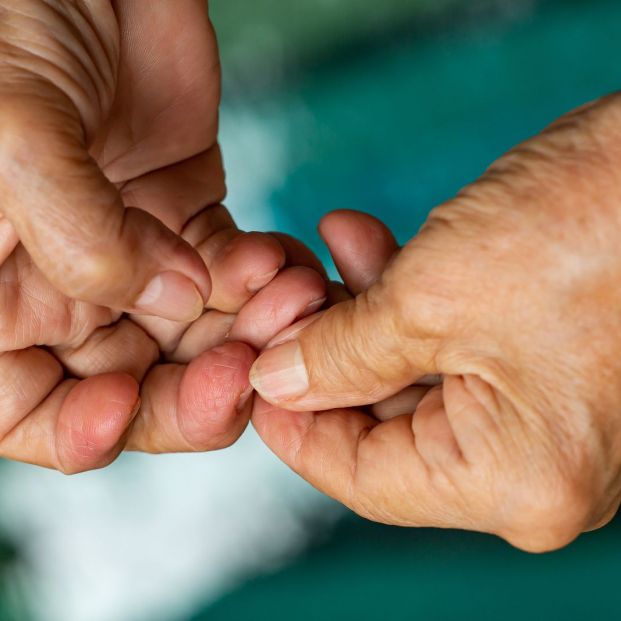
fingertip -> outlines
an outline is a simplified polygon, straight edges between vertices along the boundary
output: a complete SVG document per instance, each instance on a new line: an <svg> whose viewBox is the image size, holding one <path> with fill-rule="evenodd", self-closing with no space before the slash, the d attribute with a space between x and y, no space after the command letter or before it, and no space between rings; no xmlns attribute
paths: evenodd
<svg viewBox="0 0 621 621"><path fill-rule="evenodd" d="M138 383L134 378L126 374L110 373L89 378L76 384L65 398L59 416L57 426L57 452L62 471L69 473L81 472L105 466L115 459L122 449L121 442L138 410L140 404Z"/></svg>
<svg viewBox="0 0 621 621"><path fill-rule="evenodd" d="M372 218L368 214L354 210L344 209L339 209L324 215L320 220L317 228L322 239L326 241L337 235L345 227L347 228L353 224L362 221L364 222L367 218Z"/></svg>
<svg viewBox="0 0 621 621"><path fill-rule="evenodd" d="M347 210L341 210L324 216L319 226L319 233L329 249L338 270L351 293L356 294L366 290L376 282L398 249L398 245L392 233L380 220L368 214Z"/></svg>
<svg viewBox="0 0 621 621"><path fill-rule="evenodd" d="M277 240L284 250L286 257L286 264L289 266L305 266L314 270L327 280L328 276L324 266L311 249L304 243L292 236L285 233L272 231L269 234Z"/></svg>
<svg viewBox="0 0 621 621"><path fill-rule="evenodd" d="M254 294L270 283L284 266L286 261L285 251L279 242L272 236L268 234L255 232L249 232L238 238L238 242L241 247L237 252L251 254L253 258L251 265L252 269L246 278L246 288L249 293Z"/></svg>
<svg viewBox="0 0 621 621"><path fill-rule="evenodd" d="M348 209L335 210L323 216L319 222L318 229L321 235L325 234L329 234L337 229L348 228L353 226L379 230L386 234L387 237L394 238L391 232L385 224L378 218L365 212Z"/></svg>
<svg viewBox="0 0 621 621"><path fill-rule="evenodd" d="M186 440L194 450L211 450L227 446L237 439L247 424L250 412L247 406L252 390L249 381L249 371L256 357L254 350L244 343L231 342L215 348L203 354L191 362L184 375L179 388L178 407L178 418L180 430Z"/></svg>
<svg viewBox="0 0 621 621"><path fill-rule="evenodd" d="M273 280L285 263L285 253L278 241L268 234L260 233L244 233L233 238L222 248L209 264L213 282L212 294L209 300L209 307L228 313L238 312L244 303Z"/></svg>

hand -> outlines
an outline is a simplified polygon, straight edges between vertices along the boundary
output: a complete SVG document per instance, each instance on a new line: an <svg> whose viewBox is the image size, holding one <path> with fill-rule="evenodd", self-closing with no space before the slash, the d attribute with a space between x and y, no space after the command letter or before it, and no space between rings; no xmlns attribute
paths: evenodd
<svg viewBox="0 0 621 621"><path fill-rule="evenodd" d="M176 234L184 224L224 197L224 180L216 141L220 80L217 47L203 0L178 0L174 2L144 2L0 0L0 210L42 274L61 292L70 297L120 310L182 321L197 319L210 295L210 279L206 267L189 244ZM198 186L177 197L173 190L187 176ZM167 204L159 193L163 187L167 192Z"/></svg>
<svg viewBox="0 0 621 621"><path fill-rule="evenodd" d="M253 421L260 435L271 449L305 479L366 517L391 524L464 528L496 533L524 550L541 551L562 547L583 531L603 526L616 513L621 496L621 258L621 96L615 95L573 112L496 162L481 179L432 212L421 232L399 252L385 228L353 214L336 214L325 219L321 230L345 279L355 290L369 289L276 338L279 345L260 355L251 373L251 382L266 401L256 403ZM443 376L440 386L410 388L421 376ZM319 413L313 411L372 404L389 399L377 409L340 409Z"/></svg>
<svg viewBox="0 0 621 621"><path fill-rule="evenodd" d="M322 269L307 249L284 235L242 234L220 203L224 195L224 175L215 138L219 83L215 43L202 2L182 0L175 3L119 3L116 17L104 2L81 5L105 42L105 29L118 19L123 56L115 101L92 141L93 160L81 173L73 166L87 157L69 157L64 129L53 124L59 109L70 118L74 109L51 85L17 71L25 56L6 42L12 38L36 46L25 57L52 78L68 77L34 52L44 52L78 72L76 58L68 57L63 42L82 29L86 38L95 34L70 3L6 2L0 30L0 88L22 96L0 119L10 124L32 105L40 116L26 132L37 129L36 149L11 130L10 136L21 141L26 168L14 171L15 150L4 151L0 175L13 186L3 197L0 207L20 210L16 219L0 219L0 455L73 473L107 465L125 448L153 452L219 449L233 442L246 426L251 406L248 370L256 354L248 345L259 348L294 319L319 308L325 291L322 277L301 265ZM144 251L159 261L170 249L167 239L212 279L202 294L208 298L207 309L194 323L137 315L127 316L106 306L73 300L48 280L49 275L64 290L77 272L90 281L81 261L93 266L91 250L100 248L102 265L87 299L105 298L139 281L149 259L139 255ZM128 238L114 236L114 210L97 198L117 191L102 178L100 168L119 185L121 202L134 205L138 226ZM54 169L54 178L40 178L38 155L50 135L67 157L46 160ZM185 318L183 291L165 292L166 316ZM71 203L83 181L93 200L79 205L80 217L66 211L79 207ZM25 247L34 239L35 256L43 257L41 270ZM102 220L95 225L88 211L99 204ZM153 64L145 65L140 55L148 52ZM67 80L63 86L75 87L78 82ZM149 236L154 229L165 238ZM42 234L49 242L39 247ZM183 38L173 35L183 28Z"/></svg>
<svg viewBox="0 0 621 621"><path fill-rule="evenodd" d="M206 451L222 448L234 442L247 426L252 404L248 373L257 350L294 320L318 309L325 299L325 284L317 261L305 247L287 236L239 232L225 209L219 205L204 213L198 230L190 221L182 234L191 241L214 275L214 292L221 292L200 318L192 323L184 324L156 318L122 316L110 309L68 299L52 286L32 262L22 245L18 245L0 267L0 412L0 456L74 473L109 465L123 449L156 452ZM0 248L9 239L0 235Z"/></svg>

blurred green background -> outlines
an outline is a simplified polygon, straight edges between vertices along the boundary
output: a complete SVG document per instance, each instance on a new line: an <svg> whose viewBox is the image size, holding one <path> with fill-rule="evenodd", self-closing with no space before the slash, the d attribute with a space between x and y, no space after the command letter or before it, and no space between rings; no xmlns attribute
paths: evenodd
<svg viewBox="0 0 621 621"><path fill-rule="evenodd" d="M621 523L587 535L560 552L542 556L526 555L489 536L449 531L397 529L368 523L319 498L263 450L251 432L223 457L161 458L125 457L110 470L67 481L26 467L5 464L0 469L0 486L5 510L0 517L0 620L86 621L150 619L200 621L260 619L406 621L621 618L621 591L617 585L621 547ZM222 113L222 139L230 187L229 205L243 228L281 229L303 238L328 262L314 227L322 214L341 207L363 209L384 219L403 242L414 234L431 208L477 176L498 156L569 109L620 87L621 1L610 0L210 0L210 11L221 41L225 92ZM124 523L122 545L109 558L101 551L115 546ZM202 514L189 499L206 505ZM34 505L38 522L29 520ZM104 515L95 526L91 515ZM152 505L152 495L164 500Z"/></svg>

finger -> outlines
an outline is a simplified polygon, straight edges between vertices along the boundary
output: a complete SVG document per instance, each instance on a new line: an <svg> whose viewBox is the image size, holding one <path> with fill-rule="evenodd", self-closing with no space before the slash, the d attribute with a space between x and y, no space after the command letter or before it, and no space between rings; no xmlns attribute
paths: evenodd
<svg viewBox="0 0 621 621"><path fill-rule="evenodd" d="M348 210L339 210L322 217L319 227L320 235L328 247L338 270L350 292L355 295L367 290L377 281L391 259L398 250L398 244L390 231L382 222L367 214Z"/></svg>
<svg viewBox="0 0 621 621"><path fill-rule="evenodd" d="M328 276L323 265L312 250L301 241L290 235L278 232L269 233L278 241L284 250L286 255L286 266L303 266L308 267L314 270L327 280Z"/></svg>
<svg viewBox="0 0 621 621"><path fill-rule="evenodd" d="M212 276L213 288L207 307L223 312L232 313L238 312L249 299L274 279L286 261L283 249L276 239L270 235L262 233L241 233L232 235L227 230L215 235L196 248L208 267Z"/></svg>
<svg viewBox="0 0 621 621"><path fill-rule="evenodd" d="M371 410L374 417L381 421L386 421L415 411L421 401L430 390L428 386L410 386L395 395L377 403L371 406Z"/></svg>
<svg viewBox="0 0 621 621"><path fill-rule="evenodd" d="M262 349L275 335L295 321L319 310L326 301L325 281L315 270L305 267L293 267L281 272L275 279L259 292L241 309L231 330L230 338L248 343L257 349Z"/></svg>
<svg viewBox="0 0 621 621"><path fill-rule="evenodd" d="M440 375L427 375L418 379L416 383L387 398L372 404L371 411L374 417L382 422L413 412L432 387L443 383ZM308 326L317 321L323 315L321 311L294 323L284 330L280 331L267 344L260 346L268 349L295 340L300 333Z"/></svg>
<svg viewBox="0 0 621 621"><path fill-rule="evenodd" d="M203 316L191 324L179 340L175 348L166 353L165 358L168 362L187 364L204 352L225 344L229 340L232 327L237 315L222 313L218 311L211 310L206 312Z"/></svg>
<svg viewBox="0 0 621 621"><path fill-rule="evenodd" d="M417 449L427 466L441 472L447 465L459 462L463 457L456 439L445 408L442 386L436 386L427 392L419 403L412 421L412 430L415 438L420 438L424 440L417 443Z"/></svg>
<svg viewBox="0 0 621 621"><path fill-rule="evenodd" d="M343 210L331 213L323 219L320 225L320 232L328 246L347 287L355 292L365 291L377 281L398 249L397 243L388 229L378 220L366 214L352 211ZM413 406L406 411L412 412L423 392L415 401L411 399L413 392L407 389L404 395L396 394L385 407L381 403L376 404L379 417L396 416L401 407ZM328 287L330 302L334 304L349 299L348 292L334 283ZM290 341L302 331L299 324L286 331L286 335L280 335L270 343ZM391 389L386 386L384 394L389 394ZM414 392L421 393L417 388Z"/></svg>
<svg viewBox="0 0 621 621"><path fill-rule="evenodd" d="M59 362L47 352L38 348L31 348L0 354L0 411L2 415L0 419L0 438L4 437L15 427L33 410L38 406L63 378L63 370Z"/></svg>
<svg viewBox="0 0 621 621"><path fill-rule="evenodd" d="M256 390L270 403L294 410L314 410L376 403L401 391L422 375L435 373L435 353L438 345L428 339L406 339L400 328L403 323L395 284L401 282L398 269L387 265L397 249L396 242L387 229L374 218L354 212L337 212L323 221L322 231L347 281L356 289L375 283L355 299L335 305L319 319L297 334L296 339L264 352L251 370L251 381ZM393 275L384 282L377 279L384 269ZM358 274L358 263L365 268ZM347 251L340 252L340 242Z"/></svg>
<svg viewBox="0 0 621 621"><path fill-rule="evenodd" d="M190 222L203 211L221 203L226 193L222 161L219 146L215 146L191 158L144 175L128 182L120 189L124 204L136 207L153 215L175 233L181 234L187 229L191 229ZM221 210L214 209L211 218L223 228L218 220ZM228 216L228 227L234 226L232 219Z"/></svg>
<svg viewBox="0 0 621 621"><path fill-rule="evenodd" d="M108 374L81 381L67 379L58 384L10 430L0 439L0 454L5 458L56 469L68 474L72 474L106 466L113 461L122 449L124 436L128 431L138 406L138 385L132 377L120 374ZM22 367L24 374L29 374L28 370Z"/></svg>
<svg viewBox="0 0 621 621"><path fill-rule="evenodd" d="M398 250L398 244L389 229L379 220L367 214L350 210L337 210L323 217L319 226L319 233L329 249L338 271L344 281L345 289L339 288L337 283L330 287L329 303L333 305L350 298L347 292L355 295L368 289L378 280L391 259ZM389 398L372 405L371 411L376 418L382 421L413 412L428 389L417 386L411 386Z"/></svg>
<svg viewBox="0 0 621 621"><path fill-rule="evenodd" d="M226 447L235 441L246 427L250 414L251 388L248 381L248 371L256 355L251 348L241 343L228 343L202 354L187 366L175 364L158 365L152 369L143 382L141 392L142 405L131 431L127 444L127 449L154 453L204 451L213 450Z"/></svg>
<svg viewBox="0 0 621 621"><path fill-rule="evenodd" d="M234 225L226 209L220 205L201 212L189 225L183 234L191 243L195 244L210 271L212 279L212 294L207 304L208 308L228 314L237 312L258 291L274 279L280 268L284 263L284 251L275 239L266 234L241 232ZM135 316L131 318L142 327L158 344L162 350L170 356L177 348L186 331L191 327L191 323L174 322L155 317ZM185 343L190 344L189 340L185 338ZM195 329L191 334L197 334Z"/></svg>
<svg viewBox="0 0 621 621"><path fill-rule="evenodd" d="M245 342L257 349L265 347L269 340L298 318L315 312L325 301L325 281L313 270L302 267L286 269L281 273L242 308L238 315L224 314L217 311L209 311L201 318L192 324L184 334L175 350L166 356L168 360L183 363L187 363L202 352L222 344L228 340Z"/></svg>
<svg viewBox="0 0 621 621"><path fill-rule="evenodd" d="M106 178L87 152L79 120L52 108L32 109L23 106L13 112L17 120L10 134L3 138L0 171L0 190L3 213L10 221L33 260L52 284L69 297L128 311L154 315L174 320L191 320L199 316L210 293L209 274L199 256L190 246L151 215L136 209L126 209L117 190Z"/></svg>
<svg viewBox="0 0 621 621"><path fill-rule="evenodd" d="M156 343L137 325L128 319L122 319L118 323L96 329L90 334L86 340L76 347L58 346L51 349L53 353L72 377L83 378L110 373L121 373L129 375L139 382L143 379L147 371L160 358L160 353Z"/></svg>
<svg viewBox="0 0 621 621"><path fill-rule="evenodd" d="M241 235L227 209L219 204L202 209L183 225L181 236L195 248L200 247L204 251L200 258L211 262L213 258L209 252L215 255L220 247L229 240ZM142 328L158 345L164 354L171 355L179 345L186 331L194 325L192 322L178 322L150 316L138 315L131 315L132 320ZM179 226L179 222L171 222L176 216L166 215L171 226ZM188 215L188 211L184 211L184 218ZM174 200L174 194L168 198ZM222 238L227 241L221 243ZM196 321L203 321L202 317ZM196 335L196 330L191 331Z"/></svg>
<svg viewBox="0 0 621 621"><path fill-rule="evenodd" d="M270 449L287 465L315 487L367 518L393 524L425 526L429 525L453 527L462 525L466 522L449 481L437 476L430 476L431 470L416 449L420 440L412 431L412 416L403 416L381 424L357 410L335 410L319 413L286 411L270 405L258 397L254 405L252 421L257 433Z"/></svg>
<svg viewBox="0 0 621 621"><path fill-rule="evenodd" d="M420 376L438 373L436 368L438 340L409 335L404 329L400 305L393 302L395 295L383 281L353 300L341 303L329 309L316 321L297 334L296 339L268 350L261 354L251 371L251 381L256 390L270 403L294 410L317 410L371 404L391 396L410 385Z"/></svg>
<svg viewBox="0 0 621 621"><path fill-rule="evenodd" d="M10 351L22 349L37 345L55 346L61 344L71 347L78 347L92 331L115 320L117 315L108 308L70 300L55 288L32 262L30 257L22 245L18 245L14 252L0 267L0 351Z"/></svg>

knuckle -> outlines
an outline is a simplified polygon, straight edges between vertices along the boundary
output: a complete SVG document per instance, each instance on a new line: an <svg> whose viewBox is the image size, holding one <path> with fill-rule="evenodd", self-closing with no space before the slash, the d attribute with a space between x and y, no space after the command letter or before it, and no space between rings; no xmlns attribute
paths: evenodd
<svg viewBox="0 0 621 621"><path fill-rule="evenodd" d="M593 499L580 482L569 479L557 480L546 484L526 485L511 504L511 515L506 526L501 533L504 538L517 547L530 552L543 552L558 549L568 544L585 530L593 510Z"/></svg>
<svg viewBox="0 0 621 621"><path fill-rule="evenodd" d="M463 244L453 244L446 236L446 226L433 216L426 224L421 234L403 250L394 263L385 273L379 288L370 292L373 304L378 307L383 306L386 310L383 314L392 334L398 335L400 339L409 339L416 347L418 360L427 359L429 366L433 365L438 346L448 335L456 333L465 315L463 301L468 299L468 292L462 290L468 281L463 263L451 258L447 252L447 248L459 247ZM401 341L400 349L405 349Z"/></svg>
<svg viewBox="0 0 621 621"><path fill-rule="evenodd" d="M404 523L395 516L393 512L389 511L379 499L372 498L363 493L357 493L350 498L347 504L352 511L364 519L380 524L393 525Z"/></svg>
<svg viewBox="0 0 621 621"><path fill-rule="evenodd" d="M305 341L305 359L312 379L321 377L323 383L322 390L327 394L340 394L363 391L371 402L382 398L384 381L380 374L377 362L382 361L383 371L394 368L387 359L387 354L382 337L380 326L375 326L375 330L370 330L365 317L366 311L358 312L366 301L360 296L355 302L348 303L347 314L342 321L339 317L332 317L332 309L328 310L325 316L328 320L319 322L318 339ZM342 330L342 323L351 327L346 330Z"/></svg>
<svg viewBox="0 0 621 621"><path fill-rule="evenodd" d="M125 280L124 276L128 273L112 254L95 252L87 248L81 248L74 253L79 256L79 260L73 260L70 255L64 259L60 270L55 270L51 277L56 281L55 283L62 292L70 297L78 299L95 297L99 298L104 291L108 297L115 294L121 294L122 289L121 285Z"/></svg>

